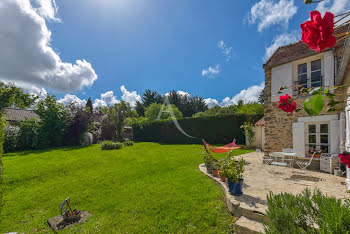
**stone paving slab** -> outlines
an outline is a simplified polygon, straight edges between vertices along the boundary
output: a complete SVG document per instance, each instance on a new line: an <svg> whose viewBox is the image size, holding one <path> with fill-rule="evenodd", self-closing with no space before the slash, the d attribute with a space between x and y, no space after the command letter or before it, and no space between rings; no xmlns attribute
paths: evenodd
<svg viewBox="0 0 350 234"><path fill-rule="evenodd" d="M318 171L308 171L312 174L313 178L311 178L301 170L296 168L290 168L267 165L262 165L258 158L256 151L251 153L245 154L237 157L243 157L247 163L245 167L244 178L244 182L243 193L250 197L250 202L255 200L257 202L261 204L266 204L266 198L270 190L274 193L288 192L294 194L299 193L306 188L313 190L318 187L322 193L339 198L350 198L350 194L346 192L346 186L344 185L345 177L340 177ZM263 157L263 153L260 153L259 157ZM271 173L266 170L264 166L268 168Z"/></svg>
<svg viewBox="0 0 350 234"><path fill-rule="evenodd" d="M60 231L64 229L72 227L78 224L86 222L86 220L92 215L87 211L82 211L81 217L79 221L77 222L72 223L68 223L64 221L62 216L61 215L56 217L51 218L47 220L50 227L55 231Z"/></svg>

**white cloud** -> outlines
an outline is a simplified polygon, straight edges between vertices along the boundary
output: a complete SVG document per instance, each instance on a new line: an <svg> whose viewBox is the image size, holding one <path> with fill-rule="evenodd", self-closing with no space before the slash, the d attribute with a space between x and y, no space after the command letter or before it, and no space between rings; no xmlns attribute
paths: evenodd
<svg viewBox="0 0 350 234"><path fill-rule="evenodd" d="M84 60L76 60L75 64L63 62L58 54L51 48L51 33L48 29L44 18L54 19L56 8L54 2L46 3L42 0L37 0L38 9L32 7L30 0L1 0L0 5L0 80L5 81L11 81L21 87L33 87L30 89L50 89L55 91L64 92L78 91L84 87L92 85L97 78L96 74L90 63Z"/></svg>
<svg viewBox="0 0 350 234"><path fill-rule="evenodd" d="M268 28L272 25L277 24L288 25L289 20L297 13L297 8L294 4L294 0L280 0L277 2L273 0L261 0L252 6L250 13L248 17L249 23L254 24L258 24L258 31L261 32L264 28Z"/></svg>
<svg viewBox="0 0 350 234"><path fill-rule="evenodd" d="M282 46L298 41L297 34L298 33L291 33L289 34L285 33L287 34L282 34L275 37L271 45L265 48L265 52L264 61L267 61L274 52L281 46Z"/></svg>
<svg viewBox="0 0 350 234"><path fill-rule="evenodd" d="M216 77L214 76L220 73L220 64L218 64L214 66L215 67L210 66L206 69L203 69L202 72L202 76L206 77L205 76L212 78Z"/></svg>
<svg viewBox="0 0 350 234"><path fill-rule="evenodd" d="M218 46L218 47L221 51L223 55L224 54L226 57L226 61L228 62L231 58L232 47L229 46L225 44L225 43L223 40L219 41Z"/></svg>
<svg viewBox="0 0 350 234"><path fill-rule="evenodd" d="M38 8L36 9L39 14L44 17L44 18L53 20L57 22L60 22L60 19L56 16L58 11L58 8L55 2L55 0L36 0L36 2L38 6Z"/></svg>
<svg viewBox="0 0 350 234"><path fill-rule="evenodd" d="M209 108L211 108L220 104L218 102L216 99L208 98L206 99L204 99L204 101L208 107Z"/></svg>
<svg viewBox="0 0 350 234"><path fill-rule="evenodd" d="M133 91L131 92L126 89L124 85L123 84L120 88L122 92L123 96L122 94L122 100L126 102L130 103L131 108L136 106L136 101L141 101L141 99L140 95L138 95L136 91Z"/></svg>
<svg viewBox="0 0 350 234"><path fill-rule="evenodd" d="M186 96L186 94L189 98L190 96L191 95L187 92L183 91L179 90L181 91L177 91L177 95L178 94L182 96ZM168 92L164 95L167 96L169 95L169 92Z"/></svg>
<svg viewBox="0 0 350 234"><path fill-rule="evenodd" d="M74 103L81 106L85 106L87 101L85 99L81 99L76 96L77 95L66 94L63 99L58 100L58 102L63 104L64 105L68 105L72 103Z"/></svg>
<svg viewBox="0 0 350 234"><path fill-rule="evenodd" d="M243 100L244 102L245 103L258 101L259 96L264 87L264 83L259 84L261 85L257 85L249 87L246 89L240 91L240 93L231 98L227 97L222 100L221 105L222 106L227 106L237 104L237 103L239 100Z"/></svg>
<svg viewBox="0 0 350 234"><path fill-rule="evenodd" d="M101 107L106 106L113 105L120 102L114 95L113 91L108 91L105 93L101 94L101 98L99 99L95 99L93 105L93 107Z"/></svg>
<svg viewBox="0 0 350 234"><path fill-rule="evenodd" d="M326 12L330 12L336 15L349 11L350 7L350 0L325 0L325 1L318 3L318 4L316 8L317 11L321 12L321 14L324 14Z"/></svg>

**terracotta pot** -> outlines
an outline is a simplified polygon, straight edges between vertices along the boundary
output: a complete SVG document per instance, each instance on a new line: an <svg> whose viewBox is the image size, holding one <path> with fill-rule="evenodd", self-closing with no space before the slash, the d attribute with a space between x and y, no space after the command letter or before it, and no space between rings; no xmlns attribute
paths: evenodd
<svg viewBox="0 0 350 234"><path fill-rule="evenodd" d="M219 170L217 169L213 169L212 172L213 177L218 177L219 175Z"/></svg>
<svg viewBox="0 0 350 234"><path fill-rule="evenodd" d="M316 158L320 158L320 154L315 154L314 157Z"/></svg>
<svg viewBox="0 0 350 234"><path fill-rule="evenodd" d="M226 178L221 175L221 172L220 175L220 181L225 182L226 180Z"/></svg>

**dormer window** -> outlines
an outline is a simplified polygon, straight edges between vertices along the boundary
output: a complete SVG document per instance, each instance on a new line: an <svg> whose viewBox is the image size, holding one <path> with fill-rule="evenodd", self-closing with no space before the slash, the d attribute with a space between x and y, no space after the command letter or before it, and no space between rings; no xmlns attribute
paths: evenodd
<svg viewBox="0 0 350 234"><path fill-rule="evenodd" d="M301 85L305 88L307 88L308 87L307 82L307 63L303 63L303 64L298 65L298 79L299 85Z"/></svg>

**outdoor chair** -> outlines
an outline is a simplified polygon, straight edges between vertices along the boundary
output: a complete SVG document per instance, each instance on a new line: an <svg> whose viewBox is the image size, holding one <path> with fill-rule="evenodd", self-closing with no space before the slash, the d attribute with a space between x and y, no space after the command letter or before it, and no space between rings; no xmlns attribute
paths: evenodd
<svg viewBox="0 0 350 234"><path fill-rule="evenodd" d="M311 164L313 159L316 152L316 150L312 155L312 156L309 161L296 161L296 163L300 168L301 170L305 172L311 177L313 177L309 171L307 170L307 166L308 168Z"/></svg>
<svg viewBox="0 0 350 234"><path fill-rule="evenodd" d="M272 159L271 157L267 158L265 156L261 157L260 156L260 155L258 154L263 153L260 149L256 149L256 153L260 162L261 162L263 167L269 172L271 173L271 171L272 170L268 169L267 165L270 165L272 163Z"/></svg>
<svg viewBox="0 0 350 234"><path fill-rule="evenodd" d="M294 160L294 156L288 156L288 158L284 158L284 160L288 165L291 168L293 168ZM284 148L283 147L282 152L287 153L295 153L294 149L288 148Z"/></svg>
<svg viewBox="0 0 350 234"><path fill-rule="evenodd" d="M278 166L286 167L288 165L285 161L284 154L283 154L279 152L273 152L269 154L271 155L270 156L275 159L271 164L271 165ZM277 158L281 160L279 161L275 160L278 159Z"/></svg>

